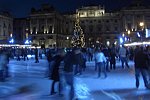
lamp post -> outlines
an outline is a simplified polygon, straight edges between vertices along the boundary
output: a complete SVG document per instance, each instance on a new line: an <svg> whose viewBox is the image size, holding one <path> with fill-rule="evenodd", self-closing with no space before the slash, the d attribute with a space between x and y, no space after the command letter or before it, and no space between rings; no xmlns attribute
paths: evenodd
<svg viewBox="0 0 150 100"><path fill-rule="evenodd" d="M140 28L140 31L141 35L140 33L141 37L141 41L143 41L143 36L144 26L144 22L140 22L139 24Z"/></svg>
<svg viewBox="0 0 150 100"><path fill-rule="evenodd" d="M131 32L129 31L131 30L128 30L128 34L129 36Z"/></svg>
<svg viewBox="0 0 150 100"><path fill-rule="evenodd" d="M9 43L12 44L14 43L13 35L11 34L10 34L10 36L9 40L10 38Z"/></svg>
<svg viewBox="0 0 150 100"><path fill-rule="evenodd" d="M139 24L143 31L144 23L145 22L140 22Z"/></svg>
<svg viewBox="0 0 150 100"><path fill-rule="evenodd" d="M128 40L130 43L131 37L130 38L131 31L130 30L127 31L128 35Z"/></svg>

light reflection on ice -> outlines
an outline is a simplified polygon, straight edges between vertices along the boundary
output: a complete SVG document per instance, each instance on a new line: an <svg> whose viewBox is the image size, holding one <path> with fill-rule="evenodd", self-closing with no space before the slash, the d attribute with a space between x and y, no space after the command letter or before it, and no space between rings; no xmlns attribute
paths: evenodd
<svg viewBox="0 0 150 100"><path fill-rule="evenodd" d="M75 78L75 92L77 97L81 99L84 99L89 97L90 95L90 91L86 84L83 83L81 79L77 78Z"/></svg>

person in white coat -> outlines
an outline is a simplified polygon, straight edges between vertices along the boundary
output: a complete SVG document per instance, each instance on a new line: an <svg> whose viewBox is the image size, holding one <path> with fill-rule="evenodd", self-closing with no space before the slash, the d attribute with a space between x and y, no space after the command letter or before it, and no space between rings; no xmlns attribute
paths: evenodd
<svg viewBox="0 0 150 100"><path fill-rule="evenodd" d="M102 53L101 49L98 49L98 51L95 56L96 62L98 69L98 79L101 75L101 72L105 73L104 74L105 79L107 76L105 65L106 61L106 56L105 58L103 51Z"/></svg>

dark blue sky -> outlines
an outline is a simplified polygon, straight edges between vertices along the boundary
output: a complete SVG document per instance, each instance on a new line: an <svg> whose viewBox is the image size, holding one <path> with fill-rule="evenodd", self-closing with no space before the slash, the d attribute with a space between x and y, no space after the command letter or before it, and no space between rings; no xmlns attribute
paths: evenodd
<svg viewBox="0 0 150 100"><path fill-rule="evenodd" d="M87 5L104 5L107 10L111 10L119 8L130 4L132 0L0 0L0 10L3 10L10 11L13 16L16 17L25 17L29 15L31 7L40 8L41 4L48 3L54 6L58 11L63 12L75 11L76 8Z"/></svg>

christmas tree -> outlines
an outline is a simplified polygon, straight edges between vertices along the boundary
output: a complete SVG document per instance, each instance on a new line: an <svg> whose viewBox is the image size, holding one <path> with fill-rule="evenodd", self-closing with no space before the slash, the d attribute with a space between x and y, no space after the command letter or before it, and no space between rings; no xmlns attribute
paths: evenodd
<svg viewBox="0 0 150 100"><path fill-rule="evenodd" d="M79 24L79 17L77 14L76 18L75 27L74 28L74 32L71 43L73 47L84 47L85 45L85 40L82 28L81 27Z"/></svg>

